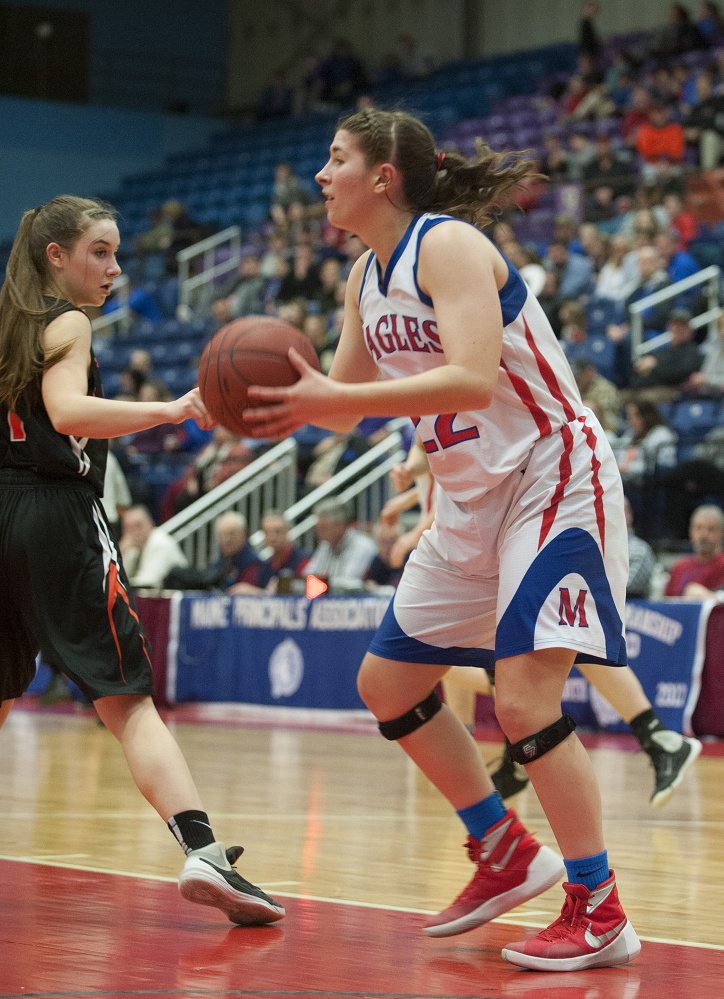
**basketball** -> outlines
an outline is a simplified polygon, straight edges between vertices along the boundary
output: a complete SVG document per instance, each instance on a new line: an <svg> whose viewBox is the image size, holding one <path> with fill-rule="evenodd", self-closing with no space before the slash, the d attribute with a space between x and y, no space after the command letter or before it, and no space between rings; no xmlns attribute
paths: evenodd
<svg viewBox="0 0 724 999"><path fill-rule="evenodd" d="M295 327L274 317L260 316L249 316L231 322L218 331L204 349L199 365L198 384L203 402L215 421L235 433L250 437L252 426L243 419L243 411L247 404L248 386L257 385L268 387L289 386L299 379L299 374L287 358L288 349L293 346L313 368L320 370L318 358L310 341Z"/></svg>

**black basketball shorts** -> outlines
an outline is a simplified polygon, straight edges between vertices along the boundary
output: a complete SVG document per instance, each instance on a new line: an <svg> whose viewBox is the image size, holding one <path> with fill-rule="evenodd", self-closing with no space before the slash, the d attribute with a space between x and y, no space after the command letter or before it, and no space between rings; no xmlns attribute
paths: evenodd
<svg viewBox="0 0 724 999"><path fill-rule="evenodd" d="M139 619L133 595L99 500L90 490L73 485L15 484L1 483L0 488L0 700L18 697L25 691L34 677L36 656L42 647L44 657L74 681L89 700L116 694L152 695L151 650Z"/></svg>

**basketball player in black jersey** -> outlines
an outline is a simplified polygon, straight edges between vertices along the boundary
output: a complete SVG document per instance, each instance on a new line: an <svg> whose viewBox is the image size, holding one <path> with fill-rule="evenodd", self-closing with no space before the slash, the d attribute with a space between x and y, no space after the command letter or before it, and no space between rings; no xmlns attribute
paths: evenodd
<svg viewBox="0 0 724 999"><path fill-rule="evenodd" d="M186 762L154 706L150 652L120 557L113 541L101 503L108 439L163 424L193 418L204 428L212 424L196 388L176 401L143 403L105 399L91 343L91 324L81 307L103 305L120 271L115 256L120 240L113 208L95 200L63 196L24 214L11 252L0 301L0 725L34 676L36 656L41 646L93 703L101 720L120 742L136 786L166 822L188 856L178 882L186 899L221 908L234 923L257 924L280 920L285 909L230 867L241 851L216 841Z"/></svg>

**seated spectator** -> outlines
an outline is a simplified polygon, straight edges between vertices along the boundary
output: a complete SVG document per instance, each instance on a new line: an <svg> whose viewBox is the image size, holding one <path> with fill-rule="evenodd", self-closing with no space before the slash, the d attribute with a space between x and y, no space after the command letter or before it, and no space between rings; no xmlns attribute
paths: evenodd
<svg viewBox="0 0 724 999"><path fill-rule="evenodd" d="M694 331L690 325L691 313L684 309L675 309L670 315L668 329L671 335L671 340L667 345L659 350L646 354L634 362L628 392L637 399L647 399L657 401L670 401L680 392L690 376L702 367L703 357L701 350L694 341Z"/></svg>
<svg viewBox="0 0 724 999"><path fill-rule="evenodd" d="M592 262L580 254L570 252L566 243L562 240L556 239L551 242L548 249L548 254L544 265L547 269L555 272L558 279L558 292L560 299L565 300L576 299L583 295L592 294L595 284Z"/></svg>
<svg viewBox="0 0 724 999"><path fill-rule="evenodd" d="M328 374L334 357L335 345L328 343L328 329L326 317L321 314L311 314L306 317L302 330L316 351L320 365L320 369L324 374Z"/></svg>
<svg viewBox="0 0 724 999"><path fill-rule="evenodd" d="M699 163L702 170L710 170L719 166L724 148L724 95L714 92L713 78L710 73L704 72L696 79L696 90L697 100L683 124L684 133L687 144L697 148Z"/></svg>
<svg viewBox="0 0 724 999"><path fill-rule="evenodd" d="M535 253L523 247L516 241L511 241L503 244L500 248L502 252L518 271L533 295L537 297L543 289L546 277L546 272Z"/></svg>
<svg viewBox="0 0 724 999"><path fill-rule="evenodd" d="M609 257L600 270L594 292L594 297L622 303L630 289L627 275L623 265L626 255L630 252L631 242L626 236L616 235L611 240Z"/></svg>
<svg viewBox="0 0 724 999"><path fill-rule="evenodd" d="M268 283L261 273L261 260L257 254L249 253L244 256L239 265L236 278L222 292L212 306L213 314L220 326L235 319L251 315L259 315L264 313L266 288Z"/></svg>
<svg viewBox="0 0 724 999"><path fill-rule="evenodd" d="M281 592L277 582L281 578L303 578L306 574L305 570L311 554L289 539L289 524L281 511L268 509L262 518L261 525L265 539L265 547L272 550L271 556L263 561L259 572L258 587L274 592Z"/></svg>
<svg viewBox="0 0 724 999"><path fill-rule="evenodd" d="M594 410L603 427L607 432L615 434L618 429L621 404L619 392L616 386L598 372L593 360L585 356L580 356L573 359L571 367L583 401L588 406L593 404Z"/></svg>
<svg viewBox="0 0 724 999"><path fill-rule="evenodd" d="M211 441L204 446L185 469L181 477L170 485L161 503L161 519L163 523L250 463L254 457L254 452L241 438L220 425L214 427Z"/></svg>
<svg viewBox="0 0 724 999"><path fill-rule="evenodd" d="M161 528L155 526L152 518L147 508L141 505L134 505L125 510L121 516L122 531L119 546L127 576L132 586L137 589L158 589L162 587L166 576L174 567L184 567L188 565L188 561L175 540Z"/></svg>
<svg viewBox="0 0 724 999"><path fill-rule="evenodd" d="M632 304L670 285L670 279L663 268L661 258L657 248L650 246L642 246L638 253L638 265L639 281L624 299L623 308L625 319L623 323L610 325L606 334L615 341L620 342L630 332L630 308ZM672 300L668 300L646 308L640 315L644 334L644 338L664 331L672 308Z"/></svg>
<svg viewBox="0 0 724 999"><path fill-rule="evenodd" d="M397 64L400 76L404 79L410 80L421 79L429 76L435 68L437 61L435 54L431 50L422 48L412 35L405 33L398 36Z"/></svg>
<svg viewBox="0 0 724 999"><path fill-rule="evenodd" d="M698 27L708 44L711 45L724 36L724 17L717 2L702 2L700 12L700 19L696 22Z"/></svg>
<svg viewBox="0 0 724 999"><path fill-rule="evenodd" d="M664 230L656 236L655 241L663 266L671 283L674 284L696 273L701 269L694 257L686 251L677 249L678 238L674 230ZM700 286L681 293L673 300L676 307L688 309L695 315L706 310L706 297Z"/></svg>
<svg viewBox="0 0 724 999"><path fill-rule="evenodd" d="M264 121L284 119L292 114L294 107L294 89L288 84L285 73L281 71L275 71L270 77L264 89L260 95L255 110L256 121Z"/></svg>
<svg viewBox="0 0 724 999"><path fill-rule="evenodd" d="M249 544L246 519L242 514L235 511L230 511L219 516L216 521L215 532L220 553L218 557L209 567L209 574L215 587L223 590L230 595L252 592L258 587L262 565L261 560L253 547Z"/></svg>
<svg viewBox="0 0 724 999"><path fill-rule="evenodd" d="M677 233L677 250L688 250L689 243L698 237L700 228L692 213L685 209L683 201L680 195L674 192L670 192L664 196L663 205L668 215L668 227Z"/></svg>
<svg viewBox="0 0 724 999"><path fill-rule="evenodd" d="M657 469L672 468L676 462L676 434L669 428L655 403L645 400L627 403L626 408L627 427L613 445L619 469L625 486L641 487L646 477L651 477Z"/></svg>
<svg viewBox="0 0 724 999"><path fill-rule="evenodd" d="M582 180L585 169L593 160L595 153L594 144L581 132L575 132L569 138L569 147L566 154L566 181L571 182L578 182Z"/></svg>
<svg viewBox="0 0 724 999"><path fill-rule="evenodd" d="M371 538L352 526L352 519L348 506L336 499L327 499L316 504L313 511L317 518L315 528L318 544L306 568L306 572L325 579L332 590L359 589L364 588L363 580L377 552L377 546Z"/></svg>
<svg viewBox="0 0 724 999"><path fill-rule="evenodd" d="M671 121L669 109L662 103L652 105L650 113L650 121L641 125L638 131L636 142L636 150L642 158L641 174L644 183L650 186L666 186L680 174L685 148L684 131L679 123Z"/></svg>
<svg viewBox="0 0 724 999"><path fill-rule="evenodd" d="M287 162L282 162L276 165L270 213L274 223L282 229L286 229L289 224L289 212L292 204L298 204L306 207L312 203L312 197L301 179L294 174L291 165Z"/></svg>
<svg viewBox="0 0 724 999"><path fill-rule="evenodd" d="M320 285L320 290L315 298L319 303L319 313L325 317L336 309L340 303L338 287L341 277L341 261L335 257L327 257L320 265L318 270Z"/></svg>
<svg viewBox="0 0 724 999"><path fill-rule="evenodd" d="M543 288L537 297L540 304L556 336L560 338L563 323L560 317L560 309L563 303L559 290L559 282L557 272L552 270L546 272Z"/></svg>
<svg viewBox="0 0 724 999"><path fill-rule="evenodd" d="M568 178L568 154L561 144L559 135L549 132L544 135L543 140L545 151L540 167L541 173L545 175L553 182L562 182Z"/></svg>
<svg viewBox="0 0 724 999"><path fill-rule="evenodd" d="M352 233L347 233L344 241L343 248L344 259L340 276L344 281L348 278L352 268L357 259L368 249L359 237Z"/></svg>
<svg viewBox="0 0 724 999"><path fill-rule="evenodd" d="M724 426L715 426L706 433L703 439L694 446L692 454L688 460L679 462L662 480L666 497L666 518L667 538L681 540L687 538L691 512L700 505L710 502L712 497L724 497Z"/></svg>
<svg viewBox="0 0 724 999"><path fill-rule="evenodd" d="M383 588L395 588L399 583L404 565L396 565L391 562L391 556L393 548L400 536L400 529L398 523L391 524L380 520L374 527L374 536L377 546L377 551L365 575L364 580L367 589L373 591Z"/></svg>
<svg viewBox="0 0 724 999"><path fill-rule="evenodd" d="M132 499L126 478L121 466L113 451L109 449L107 456L104 480L103 495L101 502L106 513L111 536L115 544L119 544L121 535L121 514L132 505Z"/></svg>
<svg viewBox="0 0 724 999"><path fill-rule="evenodd" d="M720 398L724 395L724 312L719 318L717 326L718 332L718 338L714 343L708 339L700 346L704 359L701 369L691 374L684 384L683 389L688 393L692 393L703 397Z"/></svg>
<svg viewBox="0 0 724 999"><path fill-rule="evenodd" d="M366 86L366 78L363 66L347 39L338 39L333 45L328 57L322 60L319 70L319 76L321 81L320 98L323 103L337 106L353 102Z"/></svg>
<svg viewBox="0 0 724 999"><path fill-rule="evenodd" d="M128 435L126 439L125 452L131 458L137 455L160 455L174 453L184 449L187 437L183 426L168 423L163 424ZM156 380L143 382L138 393L138 400L142 402L169 402L173 397L169 390Z"/></svg>
<svg viewBox="0 0 724 999"><path fill-rule="evenodd" d="M305 244L300 244L296 248L291 269L282 280L276 295L276 303L287 303L299 298L309 301L317 299L321 294L323 290L319 274L319 269L314 260L314 252L310 246Z"/></svg>
<svg viewBox="0 0 724 999"><path fill-rule="evenodd" d="M684 5L677 3L669 5L668 24L657 33L648 50L648 55L655 58L664 60L693 50L707 48L707 42L698 25L692 20L690 12Z"/></svg>
<svg viewBox="0 0 724 999"><path fill-rule="evenodd" d="M705 599L714 595L724 587L724 512L721 507L711 504L707 504L699 507L693 512L689 527L689 537L694 553L678 561L672 566L664 592L667 597L683 597L693 599Z"/></svg>
<svg viewBox="0 0 724 999"><path fill-rule="evenodd" d="M589 193L601 186L610 187L615 197L621 194L632 194L636 186L631 160L624 157L623 153L613 148L610 137L605 133L601 133L596 136L594 157L583 170L583 177L584 189Z"/></svg>
<svg viewBox="0 0 724 999"><path fill-rule="evenodd" d="M651 95L644 86L636 86L632 92L630 105L625 111L622 118L621 133L624 144L635 147L639 131L642 125L650 123L651 117L651 109L653 102Z"/></svg>
<svg viewBox="0 0 724 999"><path fill-rule="evenodd" d="M586 339L586 329L587 323L585 309L577 300L570 300L563 303L560 309L560 315L562 326L560 337L561 342L570 345L583 345Z"/></svg>
<svg viewBox="0 0 724 999"><path fill-rule="evenodd" d="M370 445L366 438L356 431L349 433L333 433L321 439L315 446L313 450L312 460L307 469L304 479L304 492L306 493L324 484L337 473L345 468L370 449Z"/></svg>
<svg viewBox="0 0 724 999"><path fill-rule="evenodd" d="M291 258L292 254L286 233L282 228L275 228L269 238L260 262L260 274L267 282L279 276L279 262L287 263Z"/></svg>
<svg viewBox="0 0 724 999"><path fill-rule="evenodd" d="M651 546L635 533L633 511L629 499L624 496L624 509L628 532L629 573L626 591L626 599L649 599L653 574L656 564L656 560Z"/></svg>

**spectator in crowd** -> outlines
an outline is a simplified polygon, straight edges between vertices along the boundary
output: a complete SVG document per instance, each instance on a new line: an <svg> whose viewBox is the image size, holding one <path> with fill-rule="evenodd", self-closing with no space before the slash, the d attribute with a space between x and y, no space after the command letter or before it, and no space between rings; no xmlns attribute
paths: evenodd
<svg viewBox="0 0 724 999"><path fill-rule="evenodd" d="M640 128L651 121L651 110L653 102L651 95L644 86L635 86L632 92L630 106L624 111L621 127L621 133L624 144L635 148Z"/></svg>
<svg viewBox="0 0 724 999"><path fill-rule="evenodd" d="M703 170L711 170L719 165L724 149L724 95L714 92L713 78L710 73L704 72L696 79L696 89L697 101L683 123L684 134L687 144L696 147L698 152L699 164Z"/></svg>
<svg viewBox="0 0 724 999"><path fill-rule="evenodd" d="M566 180L570 182L581 182L586 167L593 161L595 153L594 145L583 132L575 132L569 136L569 147L566 153Z"/></svg>
<svg viewBox="0 0 724 999"><path fill-rule="evenodd" d="M353 233L347 233L343 245L344 260L342 266L340 278L346 281L355 262L368 249L361 239Z"/></svg>
<svg viewBox="0 0 724 999"><path fill-rule="evenodd" d="M721 507L713 504L699 506L692 514L689 529L689 537L694 554L682 558L671 567L669 578L664 591L664 596L697 599L709 597L724 587L724 512Z"/></svg>
<svg viewBox="0 0 724 999"><path fill-rule="evenodd" d="M141 505L134 505L124 511L121 518L122 532L119 547L130 583L135 589L160 589L163 585L165 577L174 567L184 567L188 565L186 557L174 539L161 528L155 526L152 518L147 508Z"/></svg>
<svg viewBox="0 0 724 999"><path fill-rule="evenodd" d="M341 280L341 261L335 257L327 257L320 265L318 270L320 285L320 289L315 299L319 302L319 311L322 316L326 317L340 305L340 292L338 287ZM342 305L344 300L342 292Z"/></svg>
<svg viewBox="0 0 724 999"><path fill-rule="evenodd" d="M282 227L275 227L269 238L261 256L260 265L260 275L268 282L275 278L279 275L279 262L286 264L291 257L291 253L286 233Z"/></svg>
<svg viewBox="0 0 724 999"><path fill-rule="evenodd" d="M594 157L583 170L583 181L585 190L591 194L597 187L605 186L611 188L614 196L633 193L636 185L630 159L626 159L621 152L613 148L610 137L607 133L600 133L596 136Z"/></svg>
<svg viewBox="0 0 724 999"><path fill-rule="evenodd" d="M646 354L634 362L628 392L631 397L641 400L645 398L660 402L669 401L682 389L688 378L702 367L703 357L701 350L694 341L694 331L691 326L691 313L685 309L674 309L671 314L667 325L671 336L670 342L663 348Z"/></svg>
<svg viewBox="0 0 724 999"><path fill-rule="evenodd" d="M322 102L329 105L338 106L353 102L366 86L366 76L363 66L347 39L339 39L334 42L327 58L323 59L319 69L319 75L321 82L320 97Z"/></svg>
<svg viewBox="0 0 724 999"><path fill-rule="evenodd" d="M678 249L678 238L675 231L667 229L659 233L655 239L655 244L659 252L662 263L671 283L674 284L697 273L701 268L693 256L685 250ZM705 311L707 307L706 297L700 285L681 293L672 300L675 307L689 310L694 315Z"/></svg>
<svg viewBox="0 0 724 999"><path fill-rule="evenodd" d="M265 547L271 549L271 555L262 562L258 578L258 587L280 593L278 579L303 578L306 574L306 567L310 557L310 553L289 539L289 525L284 515L280 510L268 509L261 520L261 527L264 533Z"/></svg>
<svg viewBox="0 0 724 999"><path fill-rule="evenodd" d="M669 108L661 103L656 103L650 109L650 121L641 125L636 138L636 150L642 159L641 174L644 184L665 186L680 175L685 148L684 132L680 124L671 120Z"/></svg>
<svg viewBox="0 0 724 999"><path fill-rule="evenodd" d="M290 163L282 162L276 165L275 177L270 210L271 217L275 224L283 230L288 227L290 220L289 215L291 206L295 204L305 206L311 205L312 197L301 179L294 174Z"/></svg>
<svg viewBox="0 0 724 999"><path fill-rule="evenodd" d="M647 476L651 476L657 468L664 469L673 467L676 462L676 435L668 426L656 404L647 400L626 403L627 427L619 438L613 443L613 448L625 487L640 487Z"/></svg>
<svg viewBox="0 0 724 999"><path fill-rule="evenodd" d="M649 55L655 58L664 60L693 50L707 48L707 42L698 25L692 20L690 12L683 4L674 3L669 6L668 24L658 33L649 47Z"/></svg>
<svg viewBox="0 0 724 999"><path fill-rule="evenodd" d="M377 546L372 538L352 526L352 519L348 506L336 499L325 499L316 504L313 511L317 518L315 528L318 544L307 566L307 573L324 578L332 589L343 590L364 588L363 580L377 552Z"/></svg>
<svg viewBox="0 0 724 999"><path fill-rule="evenodd" d="M125 452L128 457L160 455L175 453L183 449L185 445L187 436L184 426L168 423L131 434L126 439ZM162 402L169 402L173 397L169 390L156 380L143 382L138 393L138 400L145 403Z"/></svg>
<svg viewBox="0 0 724 999"><path fill-rule="evenodd" d="M377 545L377 551L364 577L365 587L372 591L382 588L393 588L397 586L401 577L404 564L396 564L390 559L395 543L400 539L400 528L398 523L391 523L380 520L374 527L374 538Z"/></svg>
<svg viewBox="0 0 724 999"><path fill-rule="evenodd" d="M601 268L596 282L594 297L622 303L630 289L630 282L624 266L624 261L631 248L631 241L627 236L617 235L611 239L609 246L610 251L608 258Z"/></svg>
<svg viewBox="0 0 724 999"><path fill-rule="evenodd" d="M564 240L556 239L550 243L545 263L546 269L554 271L558 279L558 294L561 300L576 299L583 295L592 295L595 285L593 268L590 260L580 254L571 252Z"/></svg>
<svg viewBox="0 0 724 999"><path fill-rule="evenodd" d="M596 414L605 430L615 434L618 429L621 404L619 392L616 386L597 371L595 364L589 357L579 356L572 360L571 367L583 401L587 405L594 404Z"/></svg>
<svg viewBox="0 0 724 999"><path fill-rule="evenodd" d="M724 394L724 312L719 318L717 326L718 334L717 340L712 342L708 338L701 347L704 360L701 369L691 374L684 384L683 389L688 393L693 393L702 397L721 398Z"/></svg>
<svg viewBox="0 0 724 999"><path fill-rule="evenodd" d="M624 497L624 508L628 530L629 573L626 591L627 599L648 599L650 595L653 574L656 566L656 560L651 546L635 533L633 511L628 497Z"/></svg>
<svg viewBox="0 0 724 999"><path fill-rule="evenodd" d="M623 311L626 318L623 323L610 325L606 333L610 338L618 342L625 338L630 329L629 312L631 305L670 285L670 280L663 268L659 251L653 246L642 246L638 252L638 263L639 281L624 299ZM650 306L640 313L645 337L664 332L672 306L670 299L656 305ZM647 362L646 368L652 362Z"/></svg>
<svg viewBox="0 0 724 999"><path fill-rule="evenodd" d="M579 23L578 44L579 54L584 54L590 57L593 61L597 61L602 51L602 43L595 22L600 10L598 3L593 0L589 0L583 4L581 19Z"/></svg>
<svg viewBox="0 0 724 999"><path fill-rule="evenodd" d="M287 303L299 298L309 301L318 299L323 290L319 274L319 269L314 260L314 252L310 245L304 244L299 244L295 251L291 270L285 275L277 292L276 297L276 303Z"/></svg>
<svg viewBox="0 0 724 999"><path fill-rule="evenodd" d="M560 317L560 309L563 303L559 290L559 279L556 270L546 271L543 287L537 298L556 336L560 338L563 323Z"/></svg>
<svg viewBox="0 0 724 999"><path fill-rule="evenodd" d="M546 271L535 252L520 245L516 240L501 244L500 249L516 268L534 296L538 296L542 292L546 278Z"/></svg>
<svg viewBox="0 0 724 999"><path fill-rule="evenodd" d="M585 310L578 300L570 300L563 303L560 309L560 317L563 325L561 330L559 339L573 349L583 346L586 339L587 323Z"/></svg>
<svg viewBox="0 0 724 999"><path fill-rule="evenodd" d="M265 303L265 293L268 282L262 275L260 257L255 253L247 253L240 262L236 277L230 287L225 288L212 305L213 314L220 326L235 319L251 315L259 315L264 313Z"/></svg>
<svg viewBox="0 0 724 999"><path fill-rule="evenodd" d="M561 143L559 135L548 131L543 138L543 143L545 150L540 167L541 173L545 175L553 182L562 182L568 178L568 155Z"/></svg>
<svg viewBox="0 0 724 999"><path fill-rule="evenodd" d="M163 498L161 505L161 521L166 521L235 473L248 465L254 459L254 452L239 435L233 433L220 425L216 425L213 430L212 438L198 453L186 467L181 477L170 485Z"/></svg>
<svg viewBox="0 0 724 999"><path fill-rule="evenodd" d="M714 2L702 2L700 10L700 18L696 23L708 45L712 45L724 35L724 20L718 3Z"/></svg>
<svg viewBox="0 0 724 999"><path fill-rule="evenodd" d="M700 235L700 228L693 214L685 208L683 200L677 192L670 192L665 195L663 203L668 215L668 227L677 234L677 250L688 250L689 244Z"/></svg>
<svg viewBox="0 0 724 999"><path fill-rule="evenodd" d="M209 567L209 575L215 588L219 588L232 595L254 592L260 586L261 560L253 547L249 544L246 518L240 512L229 511L216 518L215 531L220 554Z"/></svg>
<svg viewBox="0 0 724 999"><path fill-rule="evenodd" d="M113 451L109 449L107 457L102 502L108 522L111 536L114 542L118 545L121 535L121 514L132 505L132 498L125 475L120 464Z"/></svg>
<svg viewBox="0 0 724 999"><path fill-rule="evenodd" d="M435 55L430 49L421 47L414 37L406 32L398 36L397 64L401 77L408 80L421 79L429 76L435 68L437 60Z"/></svg>
<svg viewBox="0 0 724 999"><path fill-rule="evenodd" d="M260 95L255 110L256 121L280 120L288 117L293 113L295 96L294 89L287 82L286 74L282 71L275 71L269 78L267 83Z"/></svg>

